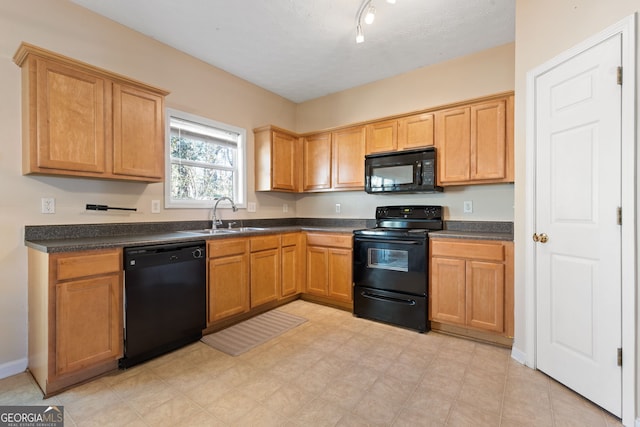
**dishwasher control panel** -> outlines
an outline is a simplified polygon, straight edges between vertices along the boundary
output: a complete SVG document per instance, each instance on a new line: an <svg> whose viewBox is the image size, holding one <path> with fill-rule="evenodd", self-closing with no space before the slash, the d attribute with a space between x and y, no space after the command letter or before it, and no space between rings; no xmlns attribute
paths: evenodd
<svg viewBox="0 0 640 427"><path fill-rule="evenodd" d="M130 270L166 264L171 264L201 259L206 258L206 243L203 241L179 243L153 245L124 248L124 270Z"/></svg>

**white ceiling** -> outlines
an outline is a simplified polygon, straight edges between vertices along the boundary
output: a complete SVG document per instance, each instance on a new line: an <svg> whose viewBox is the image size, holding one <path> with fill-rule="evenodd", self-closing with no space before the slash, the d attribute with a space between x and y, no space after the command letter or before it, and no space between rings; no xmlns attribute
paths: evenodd
<svg viewBox="0 0 640 427"><path fill-rule="evenodd" d="M514 41L515 0L398 0L394 6L383 0L371 0L376 9L376 19L372 25L363 24L365 43L355 44L357 13L364 0L70 0L82 6L295 102L301 102L507 43Z"/></svg>

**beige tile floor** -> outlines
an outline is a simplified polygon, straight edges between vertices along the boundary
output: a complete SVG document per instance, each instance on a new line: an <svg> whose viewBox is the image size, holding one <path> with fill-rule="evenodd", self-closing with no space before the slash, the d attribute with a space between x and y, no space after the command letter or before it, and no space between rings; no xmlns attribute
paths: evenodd
<svg viewBox="0 0 640 427"><path fill-rule="evenodd" d="M43 401L37 385L27 373L0 380L0 405L51 403L64 406L66 426L445 426L620 426L620 421L541 373L527 368L512 360L507 349L434 333L423 334L353 317L349 313L302 301L296 301L279 309L306 317L309 321L279 337L238 357L231 357L198 342L136 367L108 375Z"/></svg>

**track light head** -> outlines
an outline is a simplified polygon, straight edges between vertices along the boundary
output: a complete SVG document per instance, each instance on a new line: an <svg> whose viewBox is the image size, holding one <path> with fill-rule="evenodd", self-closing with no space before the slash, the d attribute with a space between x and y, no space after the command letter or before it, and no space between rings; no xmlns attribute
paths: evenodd
<svg viewBox="0 0 640 427"><path fill-rule="evenodd" d="M366 14L364 18L365 23L367 24L371 24L374 22L375 18L375 11L376 13L375 7L371 6L369 6L369 7Z"/></svg>
<svg viewBox="0 0 640 427"><path fill-rule="evenodd" d="M359 43L357 44L364 42L364 35L362 31L361 25L357 25L356 43Z"/></svg>

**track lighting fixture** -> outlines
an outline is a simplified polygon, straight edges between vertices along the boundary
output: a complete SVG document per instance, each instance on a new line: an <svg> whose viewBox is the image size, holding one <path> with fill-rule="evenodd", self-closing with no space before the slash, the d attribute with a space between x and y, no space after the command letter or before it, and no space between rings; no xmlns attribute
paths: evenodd
<svg viewBox="0 0 640 427"><path fill-rule="evenodd" d="M364 42L364 34L362 29L362 25L363 17L364 15L364 21L366 24L370 24L374 23L376 11L375 7L371 5L372 0L363 0L361 5L358 11L356 21L356 43L360 43ZM385 0L390 4L395 4L397 0Z"/></svg>

